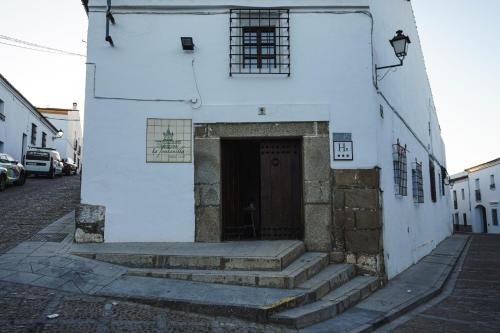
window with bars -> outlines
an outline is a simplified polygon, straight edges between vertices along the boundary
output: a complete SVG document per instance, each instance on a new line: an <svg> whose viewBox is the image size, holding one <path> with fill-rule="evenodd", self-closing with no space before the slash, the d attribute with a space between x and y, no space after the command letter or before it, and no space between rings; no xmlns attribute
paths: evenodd
<svg viewBox="0 0 500 333"><path fill-rule="evenodd" d="M234 9L230 10L230 75L237 74L277 74L290 75L290 48L289 9L263 8L246 8L244 9Z"/></svg>
<svg viewBox="0 0 500 333"><path fill-rule="evenodd" d="M435 167L433 161L429 159L429 176L430 184L431 196L431 200L432 202L436 202L437 200L436 181L435 176Z"/></svg>
<svg viewBox="0 0 500 333"><path fill-rule="evenodd" d="M444 167L441 166L440 168L441 170L441 180L440 178L441 195L444 196L446 195L445 186L446 185L447 171Z"/></svg>
<svg viewBox="0 0 500 333"><path fill-rule="evenodd" d="M394 176L395 194L398 196L407 196L407 151L406 146L401 146L398 140L397 144L393 144L393 162Z"/></svg>
<svg viewBox="0 0 500 333"><path fill-rule="evenodd" d="M415 203L424 203L423 179L423 174L422 170L423 170L422 162L415 161L413 164L412 169L412 180L413 198Z"/></svg>
<svg viewBox="0 0 500 333"><path fill-rule="evenodd" d="M47 134L44 132L42 132L42 147L45 148L46 146L47 138Z"/></svg>
<svg viewBox="0 0 500 333"><path fill-rule="evenodd" d="M36 145L37 126L34 124L32 124L31 131L31 143L32 145Z"/></svg>

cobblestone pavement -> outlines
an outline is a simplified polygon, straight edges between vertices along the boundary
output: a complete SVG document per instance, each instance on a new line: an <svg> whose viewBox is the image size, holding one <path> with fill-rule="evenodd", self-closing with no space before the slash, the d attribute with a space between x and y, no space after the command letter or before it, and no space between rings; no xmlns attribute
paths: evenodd
<svg viewBox="0 0 500 333"><path fill-rule="evenodd" d="M80 176L69 176L60 178L52 179L41 177L36 178L32 177L28 178L24 186L9 186L4 192L0 193L0 254L5 252L19 243L29 238L37 232L60 217L73 210L79 201L80 193Z"/></svg>
<svg viewBox="0 0 500 333"><path fill-rule="evenodd" d="M415 333L422 332L445 333L500 333L500 235L474 235L468 252L451 295L429 309L419 314L411 320L391 331L395 333Z"/></svg>
<svg viewBox="0 0 500 333"><path fill-rule="evenodd" d="M196 314L157 308L145 305L122 302L107 298L91 296L20 284L13 282L0 282L0 333L35 332L67 333L94 332L215 332L225 333L234 332L282 332L280 328L256 324L230 318L212 317ZM74 209L79 200L80 177L64 177L59 179L29 178L24 187L10 187L4 192L0 193L0 254L4 253L18 244L30 238L40 230ZM56 318L47 318L52 314L58 314ZM30 273L25 273L23 277L27 278ZM6 271L0 270L0 277Z"/></svg>

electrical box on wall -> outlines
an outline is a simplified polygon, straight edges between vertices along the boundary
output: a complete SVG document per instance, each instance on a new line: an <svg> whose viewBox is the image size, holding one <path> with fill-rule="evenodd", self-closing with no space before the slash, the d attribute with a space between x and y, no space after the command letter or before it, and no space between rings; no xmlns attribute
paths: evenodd
<svg viewBox="0 0 500 333"><path fill-rule="evenodd" d="M341 160L348 161L353 161L353 148L352 133L332 133L333 145L333 152L334 160L343 161Z"/></svg>

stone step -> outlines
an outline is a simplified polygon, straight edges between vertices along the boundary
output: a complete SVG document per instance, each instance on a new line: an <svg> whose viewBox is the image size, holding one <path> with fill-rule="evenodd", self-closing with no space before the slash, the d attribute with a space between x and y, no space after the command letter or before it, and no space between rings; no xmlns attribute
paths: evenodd
<svg viewBox="0 0 500 333"><path fill-rule="evenodd" d="M217 270L270 271L281 271L287 267L305 252L304 242L299 241L257 241L251 242L201 243L114 243L92 244L72 244L71 254L101 261L133 268Z"/></svg>
<svg viewBox="0 0 500 333"><path fill-rule="evenodd" d="M310 303L320 299L331 291L335 289L354 278L356 274L356 271L354 265L348 264L333 264L328 266L323 270L311 278L299 285L298 288L307 291L307 298Z"/></svg>
<svg viewBox="0 0 500 333"><path fill-rule="evenodd" d="M126 275L160 278L165 278L201 282L227 284L258 287L273 288L292 289L297 287L323 270L329 263L329 259L328 254L324 253L306 252L283 270L278 272L270 271L247 271L225 270L201 270L179 269L129 269Z"/></svg>
<svg viewBox="0 0 500 333"><path fill-rule="evenodd" d="M371 294L380 287L379 278L370 276L358 276L335 289L324 296L318 301L273 314L270 318L270 322L282 325L296 329L300 329L329 319L343 312Z"/></svg>

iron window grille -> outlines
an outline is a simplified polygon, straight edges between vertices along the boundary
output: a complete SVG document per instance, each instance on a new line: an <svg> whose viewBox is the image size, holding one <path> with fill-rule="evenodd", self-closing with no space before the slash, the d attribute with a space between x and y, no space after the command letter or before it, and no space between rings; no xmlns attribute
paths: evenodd
<svg viewBox="0 0 500 333"><path fill-rule="evenodd" d="M475 198L477 202L480 202L482 199L481 195L481 191L478 189L476 189L475 192Z"/></svg>
<svg viewBox="0 0 500 333"><path fill-rule="evenodd" d="M457 193L456 191L453 191L453 203L454 209L458 209Z"/></svg>
<svg viewBox="0 0 500 333"><path fill-rule="evenodd" d="M407 150L406 146L401 146L398 139L398 143L393 145L393 162L394 174L395 194L398 196L407 196Z"/></svg>
<svg viewBox="0 0 500 333"><path fill-rule="evenodd" d="M412 183L413 195L414 203L424 203L423 179L423 174L422 170L423 170L422 162L415 161L413 164L412 171Z"/></svg>
<svg viewBox="0 0 500 333"><path fill-rule="evenodd" d="M432 202L436 202L437 200L436 181L435 176L435 167L433 161L429 159L429 175L431 194L431 200Z"/></svg>
<svg viewBox="0 0 500 333"><path fill-rule="evenodd" d="M34 124L32 124L31 133L31 143L32 145L36 145L37 126Z"/></svg>
<svg viewBox="0 0 500 333"><path fill-rule="evenodd" d="M234 9L230 10L230 77L234 74L278 74L290 76L290 27L289 29L290 18L288 9L268 8L247 8L243 9Z"/></svg>
<svg viewBox="0 0 500 333"><path fill-rule="evenodd" d="M42 132L42 148L45 148L46 147L47 135L45 132Z"/></svg>

